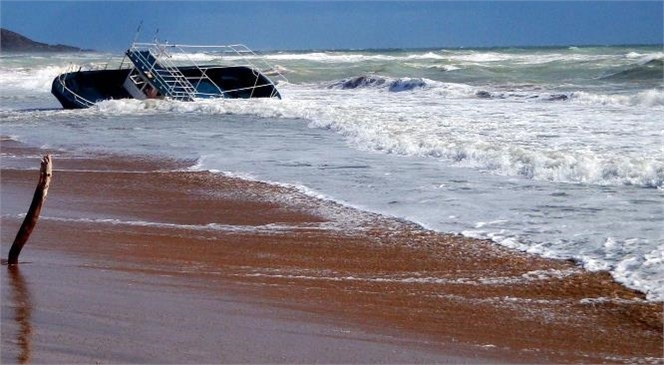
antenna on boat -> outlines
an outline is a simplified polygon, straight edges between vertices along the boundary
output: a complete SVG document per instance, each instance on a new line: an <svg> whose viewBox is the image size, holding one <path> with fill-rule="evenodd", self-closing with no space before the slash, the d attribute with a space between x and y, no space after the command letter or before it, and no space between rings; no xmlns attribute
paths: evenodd
<svg viewBox="0 0 664 365"><path fill-rule="evenodd" d="M143 20L141 19L137 28L132 42L131 47L133 47L137 40L141 29L143 24ZM120 68L121 70L123 66L127 55L125 52L124 54L120 64Z"/></svg>
<svg viewBox="0 0 664 365"><path fill-rule="evenodd" d="M135 43L137 40L141 29L143 24L143 20L141 20L138 26L133 40L132 43Z"/></svg>

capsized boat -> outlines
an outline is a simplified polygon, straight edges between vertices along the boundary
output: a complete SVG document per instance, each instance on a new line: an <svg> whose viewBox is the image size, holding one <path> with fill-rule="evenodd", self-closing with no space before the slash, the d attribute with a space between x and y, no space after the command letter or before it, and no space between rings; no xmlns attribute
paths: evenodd
<svg viewBox="0 0 664 365"><path fill-rule="evenodd" d="M288 81L281 73L244 45L203 46L191 45L179 45L164 43L138 43L134 42L125 53L118 67L110 69L107 64L104 68L71 70L58 76L53 80L51 92L59 101L65 109L87 108L101 101L113 99L169 99L183 101L211 98L281 98L276 86L267 75L275 77L281 81ZM198 65L191 55L206 55L211 59L223 60L224 65ZM256 67L257 62L262 68Z"/></svg>

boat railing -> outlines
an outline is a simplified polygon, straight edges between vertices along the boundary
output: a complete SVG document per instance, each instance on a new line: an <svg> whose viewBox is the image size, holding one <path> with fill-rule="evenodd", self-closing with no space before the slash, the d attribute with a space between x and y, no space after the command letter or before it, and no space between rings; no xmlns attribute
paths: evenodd
<svg viewBox="0 0 664 365"><path fill-rule="evenodd" d="M193 100L196 96L196 89L175 65L170 62L168 53L157 45L146 49L132 45L126 54L138 69L150 79L150 83L165 95L177 100L184 100L188 101Z"/></svg>
<svg viewBox="0 0 664 365"><path fill-rule="evenodd" d="M125 69L129 69L134 66L130 62L126 62L126 56L121 58L116 55L110 57L105 63L90 63L82 65L82 64L73 63L73 62L68 65L66 72L99 71L106 70Z"/></svg>
<svg viewBox="0 0 664 365"><path fill-rule="evenodd" d="M79 94L67 87L65 80L65 73L58 75L57 80L61 88L69 93L74 96L74 99L87 107L91 107L95 103L91 101L79 95Z"/></svg>
<svg viewBox="0 0 664 365"><path fill-rule="evenodd" d="M195 85L192 85L196 91L196 96L201 96L205 97L223 94L223 91L211 80L207 74L207 70L200 67L195 60L188 56L188 60L190 64L200 71L200 77L190 77L186 78L190 83L195 81ZM158 52L158 57L166 67L177 70L177 66L171 60L172 56L168 50L163 44L155 43L154 49ZM208 93L204 93L197 91L201 82L206 80L210 82L208 83L212 85L217 89L217 94ZM179 50L184 54L183 50L180 48L175 48ZM160 56L166 56L164 57L159 57Z"/></svg>
<svg viewBox="0 0 664 365"><path fill-rule="evenodd" d="M220 88L206 75L206 68L198 63L191 55L201 53L206 58L222 60L225 64L213 67L217 68L244 66L250 68L255 77L254 86L232 89L226 89L222 90L229 93L251 89L250 97L253 97L255 89L262 87L273 87L273 83L268 78L268 83L259 83L261 73L268 75L278 82L288 82L287 78L274 66L243 44L223 45L188 45L164 43L144 43L136 42L131 45L133 49L149 49L162 65L166 65L170 68L177 68L176 61L173 60L175 54L185 64L199 69L201 77L189 77L188 79L196 89L202 81L208 80L221 92ZM204 96L209 94L198 92L196 96ZM271 96L275 96L278 91L274 88Z"/></svg>

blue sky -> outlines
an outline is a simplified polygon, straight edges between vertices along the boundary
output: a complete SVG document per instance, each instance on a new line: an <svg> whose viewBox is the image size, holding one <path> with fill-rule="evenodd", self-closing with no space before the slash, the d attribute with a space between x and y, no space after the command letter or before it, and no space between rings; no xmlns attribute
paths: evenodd
<svg viewBox="0 0 664 365"><path fill-rule="evenodd" d="M0 26L20 33L40 42L69 44L85 48L108 51L120 51L131 42L138 24L143 19L142 41L150 41L159 28L159 38L173 43L208 44L244 43L255 49L271 50L286 49L354 49L377 48L470 47L569 45L663 44L663 2L609 1L598 2L582 1L545 2L471 1L463 2L441 1L338 2L316 1L295 2L223 1L206 2L194 1L151 1L135 2L113 1L52 1L44 2L3 0L0 4Z"/></svg>

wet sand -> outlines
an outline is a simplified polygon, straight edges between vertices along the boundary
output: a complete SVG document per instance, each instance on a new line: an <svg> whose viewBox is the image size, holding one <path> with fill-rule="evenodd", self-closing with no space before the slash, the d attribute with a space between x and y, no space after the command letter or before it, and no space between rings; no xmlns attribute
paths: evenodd
<svg viewBox="0 0 664 365"><path fill-rule="evenodd" d="M109 339L63 352L78 362L341 362L345 363L516 362L662 362L662 305L644 301L644 295L615 283L607 273L587 273L572 262L547 259L503 249L488 242L428 231L408 222L359 211L303 195L294 189L187 170L192 161L156 161L139 157L79 156L56 154L53 183L38 225L21 258L34 263L21 266L21 274L30 277L30 292L57 292L68 297L92 290L104 295L96 305L70 300L71 308L49 309L48 297L32 310L58 316L58 321L33 315L34 359L65 355L55 350L70 346L63 336L39 337L41 327L50 333L69 328L75 338L89 331ZM3 141L2 152L13 157L2 160L2 239L4 256L29 204L36 181L39 152L11 141ZM140 324L132 334L137 346L122 345L125 336L88 323L83 328L62 324L71 313L105 313L103 322L115 328L125 321ZM241 322L224 325L215 314L240 310L227 303L238 303L258 323L251 328L280 328L274 333L243 329ZM5 309L17 306L7 301L3 284L3 363L8 345L16 356L20 342L7 340L4 329L12 320ZM211 350L221 342L219 331L250 340L226 343L233 357ZM284 346L284 334L292 325L300 329L302 345ZM162 336L175 345L154 351L142 347ZM127 303L142 293L149 293L135 313ZM66 253L68 264L46 264ZM67 288L67 275L77 277L76 288ZM130 288L116 283L134 280L139 283ZM198 355L184 358L182 347ZM106 356L94 357L95 348ZM180 320L170 321L176 311Z"/></svg>
<svg viewBox="0 0 664 365"><path fill-rule="evenodd" d="M408 363L474 363L483 360L450 355L429 349L414 340L368 332L343 323L326 323L312 314L273 306L260 298L227 294L218 290L204 290L190 280L109 270L86 260L74 259L51 252L32 250L29 263L24 263L15 270L1 269L2 289L2 363L287 363Z"/></svg>

